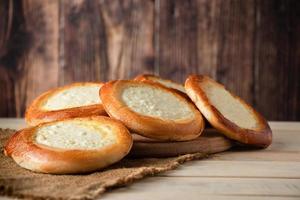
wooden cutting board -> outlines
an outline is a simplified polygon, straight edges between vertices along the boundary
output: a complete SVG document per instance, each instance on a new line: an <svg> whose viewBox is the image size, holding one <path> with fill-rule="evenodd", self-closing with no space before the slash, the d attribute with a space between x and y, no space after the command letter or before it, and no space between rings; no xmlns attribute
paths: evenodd
<svg viewBox="0 0 300 200"><path fill-rule="evenodd" d="M200 152L202 153L211 154L220 152L225 151L229 149L233 146L233 142L225 137L219 133L214 129L205 129L203 133L199 137L194 140L181 142L172 142L160 141L152 139L147 138L133 133L134 143L131 151L128 157L169 157Z"/></svg>

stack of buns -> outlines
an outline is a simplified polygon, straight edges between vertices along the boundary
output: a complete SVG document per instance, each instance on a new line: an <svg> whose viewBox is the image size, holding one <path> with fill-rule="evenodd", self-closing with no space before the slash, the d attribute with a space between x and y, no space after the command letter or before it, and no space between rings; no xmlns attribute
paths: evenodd
<svg viewBox="0 0 300 200"><path fill-rule="evenodd" d="M240 98L229 92L224 86L208 77L200 75L190 75L184 85L152 75L139 75L133 80L117 80L104 83L76 83L48 91L36 98L26 111L25 120L31 126L15 133L9 140L4 149L5 154L12 157L17 164L27 169L37 172L56 174L68 174L90 172L104 168L122 159L129 153L134 142L147 140L154 141L173 142L172 145L182 146L182 150L177 153L193 153L198 150L197 143L205 127L204 118L216 129L227 137L242 144L258 147L266 147L272 143L272 133L268 124L262 116ZM165 146L155 143L156 153L163 153ZM171 155L166 148L166 155Z"/></svg>

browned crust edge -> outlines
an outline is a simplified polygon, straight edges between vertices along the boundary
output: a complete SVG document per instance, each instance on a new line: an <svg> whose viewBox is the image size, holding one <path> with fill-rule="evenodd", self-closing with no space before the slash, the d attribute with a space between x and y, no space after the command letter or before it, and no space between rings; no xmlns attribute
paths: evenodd
<svg viewBox="0 0 300 200"><path fill-rule="evenodd" d="M58 121L44 123L34 127L30 127L16 132L7 142L5 145L4 150L5 155L12 157L19 166L37 172L56 174L69 174L90 172L101 169L120 160L129 153L133 142L131 134L123 124L116 120L102 116L94 116L92 117L70 119L66 119L59 121L86 120L95 120L101 123L110 124L113 132L117 135L117 142L109 146L93 150L64 150L37 144L34 141L34 135L37 128L50 124L54 124Z"/></svg>
<svg viewBox="0 0 300 200"><path fill-rule="evenodd" d="M181 141L194 139L200 135L204 128L204 122L200 112L199 112L191 102L187 100L177 93L170 90L157 84L153 84L148 82L144 82L125 80L121 80L117 81L112 81L105 84L102 87L100 91L100 95L105 109L108 114L113 118L117 119L124 123L128 128L134 132L147 137L160 140L177 141ZM194 112L195 118L190 120L182 120L178 121L166 120L160 118L156 118L139 114L133 111L124 104L120 98L120 94L124 87L131 85L139 85L142 84L160 89L173 94L178 98L187 103Z"/></svg>
<svg viewBox="0 0 300 200"><path fill-rule="evenodd" d="M37 125L41 123L54 121L63 119L79 117L83 117L103 115L107 115L102 105L103 104L98 104L86 106L78 107L63 109L59 110L47 111L40 109L42 102L46 100L49 96L55 92L62 90L63 90L76 86L77 86L94 84L103 86L103 83L97 82L76 82L78 83L74 83L61 87L52 89L42 94L35 99L27 109L25 115L25 119L27 124L33 126Z"/></svg>
<svg viewBox="0 0 300 200"><path fill-rule="evenodd" d="M247 103L237 96L231 93L231 95L248 108L254 115L259 125L259 129L253 130L242 128L238 126L224 117L213 105L211 105L204 91L197 85L204 81L212 81L220 87L226 88L223 85L216 82L210 78L206 76L200 75L190 75L187 79L185 83L185 87L188 95L197 106L206 119L217 129L221 131L225 135L230 138L238 141L244 144L260 147L266 148L271 144L272 140L272 132L266 120L256 111Z"/></svg>

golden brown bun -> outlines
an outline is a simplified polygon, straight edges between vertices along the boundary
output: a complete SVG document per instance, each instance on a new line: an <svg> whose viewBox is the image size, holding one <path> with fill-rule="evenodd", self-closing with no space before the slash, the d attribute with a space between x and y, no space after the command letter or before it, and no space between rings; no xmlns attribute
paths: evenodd
<svg viewBox="0 0 300 200"><path fill-rule="evenodd" d="M153 75L149 74L141 74L134 78L134 80L140 81L151 82L157 84L159 84L172 90L176 92L177 92L185 97L187 97L186 92L185 94L185 89L183 84L180 84L171 80L167 79L164 79L158 76Z"/></svg>
<svg viewBox="0 0 300 200"><path fill-rule="evenodd" d="M270 145L272 141L272 132L266 120L256 111L249 105L240 98L226 90L224 86L216 82L207 76L197 75L190 75L184 84L188 95L196 105L204 116L210 123L214 127L219 130L225 135L230 138L238 141L242 143L259 147L266 147ZM250 122L256 125L248 129L248 127ZM248 113L242 115L239 113ZM225 114L225 110L229 110ZM236 116L232 115L234 112ZM230 115L231 120L228 119ZM215 98L214 102L211 101Z"/></svg>
<svg viewBox="0 0 300 200"><path fill-rule="evenodd" d="M201 133L204 127L204 122L200 113L192 103L177 93L159 85L146 82L118 80L106 83L101 89L100 94L105 110L111 117L119 120L134 132L147 137L160 140L177 141L191 140L198 137ZM158 116L151 116L147 114L142 114L131 109L122 99L123 92L127 89L135 88L139 89L142 88L155 91L165 95L169 95L174 98L187 108L193 116L189 118L183 118L179 120L175 119L174 120L162 118ZM168 110L177 111L182 108L176 105ZM145 101L149 97L145 97L144 100L138 99L135 101ZM170 106L168 103L164 104L162 100L162 106ZM132 94L132 97L137 98L136 94ZM159 105L149 105L156 108ZM162 110L158 110L158 112L163 112ZM161 100L158 96L159 101Z"/></svg>
<svg viewBox="0 0 300 200"><path fill-rule="evenodd" d="M25 115L25 119L27 123L32 126L37 125L41 123L54 121L63 119L79 117L95 116L100 115L107 115L101 103L97 104L89 105L85 106L68 108L56 110L46 110L42 108L42 105L53 95L64 90L69 90L67 89L82 86L98 85L101 87L104 83L88 82L78 82L61 87L50 90L44 93L37 97L27 109Z"/></svg>
<svg viewBox="0 0 300 200"><path fill-rule="evenodd" d="M17 164L24 168L37 172L56 174L69 174L90 172L101 169L122 159L129 152L132 145L132 138L129 132L125 126L119 122L110 118L102 116L97 116L93 117L66 119L61 121L44 123L37 126L24 129L17 132L10 138L5 146L4 151L6 155L12 157ZM89 149L83 149L77 148L73 149L59 148L38 143L35 138L38 138L38 132L43 128L58 124L59 122L61 127L69 123L68 129L72 123L79 123L83 125L87 124L91 124L96 127L101 126L109 127L110 134L114 134L116 138L113 143L99 148ZM97 134L103 134L96 129L92 130ZM104 133L103 140L107 140L108 136ZM70 134L74 134L74 132L70 132Z"/></svg>

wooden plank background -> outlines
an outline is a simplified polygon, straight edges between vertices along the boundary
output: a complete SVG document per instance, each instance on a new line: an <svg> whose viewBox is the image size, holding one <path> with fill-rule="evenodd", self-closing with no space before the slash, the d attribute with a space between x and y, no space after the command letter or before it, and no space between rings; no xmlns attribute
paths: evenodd
<svg viewBox="0 0 300 200"><path fill-rule="evenodd" d="M23 117L26 106L38 95L48 89L76 81L91 81L95 80L106 81L112 79L131 78L140 73L152 73L181 82L191 73L201 73L209 75L223 83L251 104L270 120L300 120L300 0L89 0L0 0L0 117Z"/></svg>

